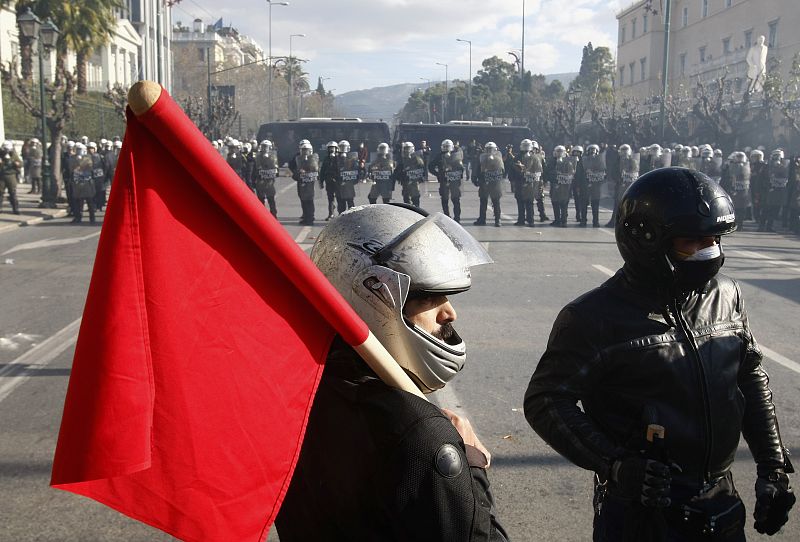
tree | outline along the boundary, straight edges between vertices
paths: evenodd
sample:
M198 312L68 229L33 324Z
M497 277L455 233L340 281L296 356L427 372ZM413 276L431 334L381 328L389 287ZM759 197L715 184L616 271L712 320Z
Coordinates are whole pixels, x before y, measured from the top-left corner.
M236 109L233 99L229 95L219 93L212 96L211 105L209 109L207 99L188 95L180 104L186 114L204 135L211 140L215 140L230 134L239 117L239 113Z
M608 47L594 47L590 41L583 49L582 59L579 74L570 84L570 91L579 90L583 101L593 105L598 102L609 103L613 96L614 63L612 55Z

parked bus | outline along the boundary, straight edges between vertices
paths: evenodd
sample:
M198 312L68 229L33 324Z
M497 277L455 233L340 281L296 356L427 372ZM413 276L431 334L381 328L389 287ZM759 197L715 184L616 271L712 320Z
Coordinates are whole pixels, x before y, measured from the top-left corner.
M265 139L271 140L277 149L280 163L285 164L297 154L299 140L308 139L318 154L322 157L326 151L325 146L329 141L340 141L344 139L349 141L353 152L357 152L361 142L365 143L373 159L378 144L391 142L389 126L383 122L362 121L358 118L301 118L296 120L272 122L261 126L257 137L259 142Z
M394 142L399 143L410 140L416 148L420 147L422 139L426 141L434 150L438 150L442 140L447 139L460 142L461 146L466 147L473 140L482 145L490 141L495 142L500 150L504 149L506 145L511 144L517 149L521 140L533 138L531 130L527 127L515 126L497 126L488 121L452 121L445 124L400 123L395 130Z

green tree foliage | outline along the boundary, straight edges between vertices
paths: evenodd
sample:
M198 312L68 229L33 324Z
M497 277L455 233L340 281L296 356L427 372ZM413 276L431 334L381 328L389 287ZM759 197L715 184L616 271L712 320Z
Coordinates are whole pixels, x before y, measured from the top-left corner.
M605 103L609 103L613 96L614 59L608 47L594 47L590 41L583 49L581 64L578 76L570 83L570 91L580 91L584 101Z

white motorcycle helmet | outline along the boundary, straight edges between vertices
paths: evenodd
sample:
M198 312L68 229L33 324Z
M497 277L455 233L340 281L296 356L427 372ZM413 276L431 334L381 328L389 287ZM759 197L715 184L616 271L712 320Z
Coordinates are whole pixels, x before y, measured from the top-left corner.
M303 140L299 146L299 152L301 156L311 156L313 153L313 148L310 142Z
M558 145L554 148L553 152L553 156L557 159L564 158L566 155L566 148L562 145Z
M468 290L471 285L470 267L493 262L480 243L455 222L441 213L427 215L401 206L378 204L353 208L332 220L320 233L311 251L311 259L348 302L422 391L426 393L440 389L462 369L466 358L466 346L456 332L447 340L440 339L413 324L404 316L403 309L409 297L430 295L450 295Z
M621 144L618 150L619 155L626 158L630 158L632 155L632 148L627 144Z
M449 139L446 139L441 142L441 151L444 153L449 153L454 151L454 146L453 142Z
M349 142L350 141L345 140L341 140L338 145L340 154L347 155L350 151L351 146Z
M484 149L487 154L492 154L497 152L498 148L496 144L496 143L490 141L485 144Z
M528 152L532 151L533 147L532 142L530 139L523 139L520 143L519 147L521 152Z
M415 148L413 143L409 141L407 141L402 143L402 148L403 156L408 157L412 156L415 152Z
M532 147L532 149L538 152L542 149L541 148L537 141L533 140L531 143Z
M591 144L586 147L586 154L589 156L595 156L599 155L600 151L599 145L595 144Z
M261 141L260 145L260 149L265 153L267 153L271 152L273 148L273 143L269 140L266 139Z
M764 157L764 155L763 151L756 149L755 149L750 152L750 161L753 162L759 162L763 161Z
M338 143L335 141L329 141L326 145L326 149L329 155L331 155L331 154L335 156L338 152L339 148Z
M386 143L380 143L377 147L377 155L383 158L389 157L388 156L390 152L390 148L388 144Z
M713 150L709 147L703 147L701 151L701 158L704 159L709 159L713 158Z

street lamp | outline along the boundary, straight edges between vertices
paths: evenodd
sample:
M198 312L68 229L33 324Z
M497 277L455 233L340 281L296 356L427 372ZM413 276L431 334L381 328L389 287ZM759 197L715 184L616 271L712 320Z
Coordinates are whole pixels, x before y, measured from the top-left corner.
M321 108L321 117L325 117L325 105L326 93L324 87L324 81L332 79L331 77L327 77L319 76L319 83L322 87L323 92L320 96ZM328 91L328 93L332 93L334 89Z
M271 12L273 5L282 6L288 6L290 3L285 1L281 2L276 2L272 0L266 0L269 8L268 27L268 57L269 61L268 84L269 114L269 120L272 121L274 116L273 98L272 89L273 68L272 64L271 31Z
M38 42L39 83L40 105L40 124L43 155L42 170L42 199L39 208L55 208L57 190L52 178L50 168L49 153L47 145L47 129L45 105L44 73L43 62L44 52L49 53L56 46L60 32L50 17L43 24L30 8L16 19L24 37Z
M468 95L468 99L470 110L470 116L472 113L472 41L458 38L455 41L469 44L469 76Z
M445 80L445 96L443 102L443 106L442 119L443 123L446 119L445 119L449 97L449 85L448 68L448 64L445 63L435 62L436 65L444 66L446 75Z
M294 95L294 90L292 84L292 77L294 64L292 54L292 41L294 37L305 37L307 36L301 33L299 34L289 34L289 55L287 64L288 74L288 90L287 94L288 98L287 103L287 120L291 119L291 107Z
M427 107L427 114L428 122L430 125L431 121L431 111L430 96L429 92L431 84L431 80L427 78L419 77L419 79L427 82L427 86L426 90L428 91L427 102L428 100Z
M664 31L664 49L662 73L662 89L660 109L660 133L661 143L664 143L665 137L665 125L666 109L665 102L668 91L669 60L670 32L671 0L666 0L663 13Z

